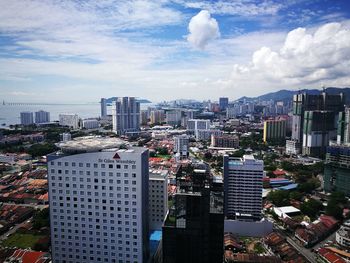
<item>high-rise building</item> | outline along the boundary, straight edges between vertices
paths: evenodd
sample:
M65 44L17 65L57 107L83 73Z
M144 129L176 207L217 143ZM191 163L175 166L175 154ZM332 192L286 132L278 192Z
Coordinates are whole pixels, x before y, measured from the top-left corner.
M212 135L211 138L211 145L212 147L225 148L237 148L239 145L239 140L238 136L234 135Z
M266 142L271 141L276 141L280 140L285 139L286 135L286 133L287 121L283 119L276 119L272 120L268 120L264 121L263 141L266 143Z
M166 114L166 123L169 125L173 126L177 126L181 124L181 111L177 110L173 110L175 111L167 111Z
M345 110L344 119L345 117L344 124L344 135L343 137L344 143L349 144L350 144L350 107L347 107Z
M343 193L350 197L350 145L348 144L338 145L334 144L327 147L325 166L324 173L323 172L324 190L327 192L331 192L338 191Z
M326 151L326 148L329 144L330 140L335 140L337 137L337 125L335 125L335 121L339 118L334 111L305 111L304 116L303 134L302 147L302 154L307 155L319 157L323 157Z
M22 112L20 113L21 125L30 125L34 123L33 118L33 112L28 112L28 111L26 112Z
M35 112L35 123L46 123L50 122L50 113L42 110Z
M174 197L174 203L168 213L164 222L162 237L163 263L204 262L202 263L222 262L223 258L223 237L224 227L223 204L223 197L222 184L213 182L209 167L203 164L194 164L187 167L180 167L176 174L176 180L177 190Z
M150 231L161 230L164 219L168 210L168 182L167 184L168 176L168 170L150 170L149 175L149 219Z
M263 160L255 160L253 155L244 155L243 158L233 158L226 155L224 157L224 178L225 208L225 214L226 218L230 219L246 221L258 221L261 219L262 203L262 189L263 187L262 182L264 170Z
M160 124L164 122L165 114L164 110L152 110L150 113L150 120L151 124Z
M107 117L107 100L105 98L101 98L100 104L101 108L101 118L103 118Z
M330 139L335 139L333 130L328 128L333 125L330 123L324 123L324 126L313 129L310 130L310 124L319 121L320 118L333 123L334 128L336 129L336 121L340 112L344 111L345 98L343 94L333 95L329 94L324 90L320 95L313 95L305 93L297 94L293 96L293 104L292 135L291 139L302 145L302 154L309 154L318 157L322 156L325 152L325 149L329 142L327 141L326 136ZM332 119L327 117L331 114L332 111L335 119L331 120ZM330 112L328 113L320 113L312 114L313 111L320 112ZM307 124L307 129L303 128ZM319 137L316 139L311 137ZM308 119L305 121L305 116Z
M180 156L180 158L187 158L189 154L189 136L188 136L184 134L183 135L175 136L174 139L174 154L177 154L177 152Z
M70 262L84 262L88 263L103 262L147 262L148 256L149 222L148 211L148 190L149 182L148 149L142 148L125 146L125 142L114 138L90 137L80 137L80 138L58 144L62 151L48 155L48 170L51 236L53 262L57 263Z
M221 136L223 135L223 131L218 129L205 129L207 130L201 129L199 129L195 131L195 134L196 140L201 141L206 141L210 140L213 135L216 136Z
M79 127L79 116L76 114L59 114L59 125L63 126L67 126L72 128L74 129L78 129Z
M113 131L120 135L128 133L138 132L140 129L140 103L136 101L135 97L119 97L113 104L112 110L113 122Z
M99 128L99 121L95 119L86 119L82 121L82 127L86 129L94 129Z
M147 125L148 123L148 110L141 110L141 116L140 114L141 118L140 119L141 125Z
M225 97L221 97L220 99L219 97L219 104L220 110L226 110L228 106L229 102L229 98Z
M187 125L187 130L192 133L194 133L198 130L206 130L210 129L210 120L202 119L189 119Z
M181 126L185 127L186 129L187 127L188 120L193 119L194 119L195 115L195 111L191 110L188 110L183 112L183 116L181 118Z

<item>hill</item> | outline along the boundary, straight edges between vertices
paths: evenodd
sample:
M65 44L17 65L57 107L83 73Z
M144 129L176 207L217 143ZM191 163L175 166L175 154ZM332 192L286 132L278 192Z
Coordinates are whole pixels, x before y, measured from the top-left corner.
M293 97L294 94L303 93L305 92L309 94L319 94L323 91L322 90L314 89L304 89L300 90L280 90L276 92L273 92L269 93L256 97L243 97L238 100L242 100L251 101L256 100L267 101L271 100L276 101L291 101ZM345 95L347 105L348 104L350 104L350 88L345 88L329 87L325 89L327 93L332 94L338 94L342 91Z

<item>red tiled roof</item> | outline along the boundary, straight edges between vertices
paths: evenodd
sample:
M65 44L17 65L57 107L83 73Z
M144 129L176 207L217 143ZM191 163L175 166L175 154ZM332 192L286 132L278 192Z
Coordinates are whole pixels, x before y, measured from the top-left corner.
M329 262L332 263L346 263L346 261L326 248L320 248L317 252Z

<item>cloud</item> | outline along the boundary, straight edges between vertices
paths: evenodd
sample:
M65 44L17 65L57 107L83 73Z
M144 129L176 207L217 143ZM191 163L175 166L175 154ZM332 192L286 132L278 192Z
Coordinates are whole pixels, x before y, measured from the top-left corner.
M314 33L309 33L307 29L303 28L298 28L289 32L287 35L283 45L280 49L275 51L270 48L265 46L254 52L251 62L245 65L235 64L231 79L242 81L247 79L257 82L262 81L273 84L294 86L301 85L319 85L323 84L327 85L335 83L338 85L348 85L350 70L350 32L348 27L340 23L328 23L316 29ZM251 84L250 81L246 82Z
M188 28L190 33L187 37L187 39L191 44L197 48L202 49L207 45L209 41L219 37L220 35L219 27L217 21L211 17L210 13L206 10L201 10L198 14L191 18Z
M187 1L179 0L175 2L177 2L188 8L201 9L209 10L208 11L213 14L226 15L252 16L263 15L274 15L284 6L280 3L276 3L272 1L261 1L260 3L253 1L242 0L228 1L221 1L223 0L215 1Z

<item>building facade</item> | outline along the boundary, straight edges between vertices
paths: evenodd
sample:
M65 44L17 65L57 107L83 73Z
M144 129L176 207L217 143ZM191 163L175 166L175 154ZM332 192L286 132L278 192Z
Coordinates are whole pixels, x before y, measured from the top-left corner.
M175 136L174 139L174 154L177 154L177 152L180 156L180 158L187 158L189 155L189 136L188 136L184 134L183 135Z
M167 170L151 170L149 174L149 219L150 231L161 230L163 225L164 219L168 210L168 184L167 182L168 178L168 174Z
M232 158L225 154L224 159L224 182L225 204L225 214L226 218L230 219L246 221L258 221L261 219L262 203L262 189L263 187L262 182L264 170L263 161L254 159L253 155L244 155L243 158Z
M323 177L324 181L324 190L327 192L331 192L338 191L342 192L348 196L350 196L350 145L332 145L327 148L325 165Z
M78 129L79 127L79 116L76 114L59 114L59 125L63 126L67 126L72 128L74 129Z
M177 110L173 111L167 111L166 114L166 122L168 125L175 126L181 125L181 111Z
M211 145L212 147L225 148L235 148L239 147L239 140L238 136L234 135L212 135L211 138Z
M113 131L120 135L128 133L138 132L140 129L140 103L136 101L135 97L118 97L112 106L112 111Z
M338 120L339 113L344 111L345 98L343 94L334 95L328 94L325 90L321 94L315 95L304 93L293 95L293 105L292 128L292 135L291 139L300 143L302 153L308 155L318 157L322 157L328 144L327 137L331 140L336 139L336 134L332 131L337 129L336 120ZM320 118L324 120L323 126L317 127L317 130L310 127L319 121ZM334 119L329 118L330 114L334 114ZM333 126L333 129L329 128ZM295 148L294 152L296 152Z
M342 247L348 249L350 248L350 220L346 220L348 221L345 221L338 231L336 233L336 242Z
M271 141L277 141L285 139L286 135L287 121L283 119L277 119L275 120L268 120L264 121L263 140L265 143Z
M82 127L86 129L95 129L99 128L99 121L95 119L86 119L82 121Z
M208 167L202 163L179 168L176 174L176 180L177 190L175 194L174 204L169 211L164 222L162 238L163 260L164 263L173 263L200 262L204 263L223 262L223 234L224 230L223 201L223 193L222 184L218 183L214 183Z
M50 113L42 110L35 112L35 123L46 123L50 122Z
M210 129L210 120L202 119L189 119L187 123L187 130L192 133L195 134L196 131L199 130L206 130Z
M148 214L148 181L149 177L148 156L148 150L144 148L132 147L125 149L118 149L120 145L125 145L125 142L112 138L81 137L75 140L59 143L61 151L48 155L48 168L51 238L53 262L58 263L88 262L92 263L99 262L147 262L148 258L149 219Z
M106 98L101 98L100 104L101 110L101 118L103 118L107 117L107 102Z
M34 124L33 116L33 112L21 112L20 115L21 125L26 125L24 126Z
M199 129L195 131L195 136L197 140L202 141L206 141L210 140L212 136L221 136L223 135L223 131L222 130L214 129Z
M150 113L150 120L151 124L159 124L163 123L165 118L165 114L164 110L152 110Z
M229 98L225 97L221 97L220 99L219 97L219 106L221 111L223 111L227 109L229 104Z

